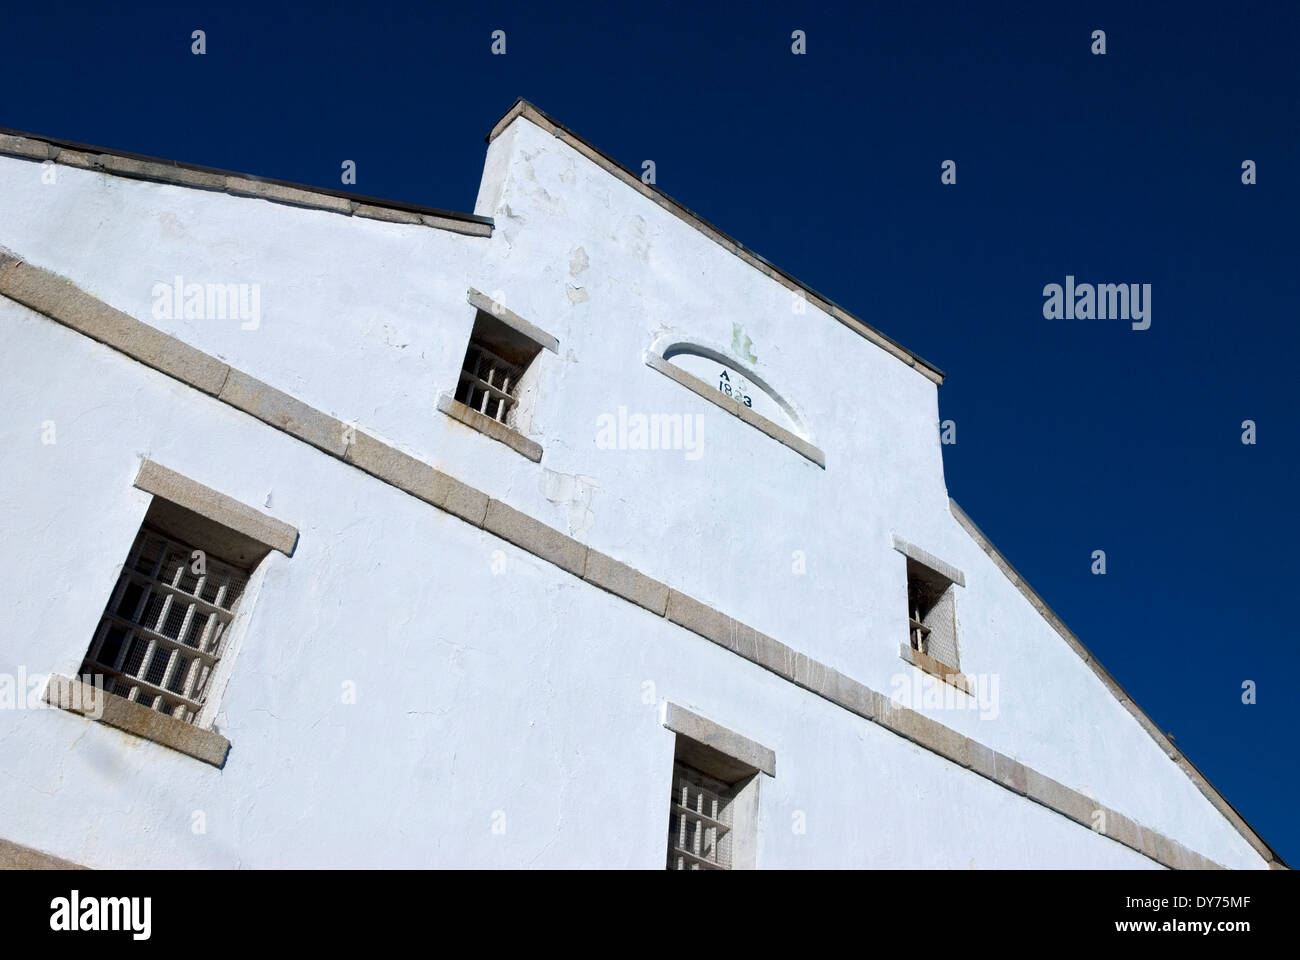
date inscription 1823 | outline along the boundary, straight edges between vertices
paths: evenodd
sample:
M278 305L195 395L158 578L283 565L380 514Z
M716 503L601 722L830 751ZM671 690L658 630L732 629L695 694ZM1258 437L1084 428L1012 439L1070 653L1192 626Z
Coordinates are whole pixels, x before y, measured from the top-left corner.
M746 406L752 408L752 400L749 394L750 386L742 377L737 377L735 385L733 386L728 370L723 369L719 375L718 389L725 394L732 397Z

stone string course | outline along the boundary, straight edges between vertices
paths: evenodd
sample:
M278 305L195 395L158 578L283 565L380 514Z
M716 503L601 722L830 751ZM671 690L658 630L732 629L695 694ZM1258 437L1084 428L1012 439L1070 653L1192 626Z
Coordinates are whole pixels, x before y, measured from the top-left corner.
M22 262L14 255L0 251L0 294L133 358L432 505L552 563L567 572L694 633L791 682L950 761L1091 829L1095 812L1103 812L1106 835L1167 867L1185 869L1221 868L1216 863L1084 795L917 712L733 618L611 558L360 430L309 406L89 296L65 278ZM1272 866L1284 866L1235 812L1230 819ZM1192 775L1193 768L1184 761L1179 764Z
M29 847L0 838L0 870L83 870L87 868Z

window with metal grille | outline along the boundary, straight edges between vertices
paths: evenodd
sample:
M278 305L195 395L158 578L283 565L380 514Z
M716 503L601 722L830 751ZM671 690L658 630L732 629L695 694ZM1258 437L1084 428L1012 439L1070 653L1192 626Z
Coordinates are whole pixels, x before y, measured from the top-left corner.
M522 372L520 368L498 356L476 340L472 340L466 354L454 399L502 423L507 423L510 411L517 401L516 393Z
M955 586L948 578L909 557L907 561L907 573L910 643L911 647L952 668L959 668L955 613Z
M193 722L204 702L212 672L224 651L227 631L248 580L247 571L209 556L205 552L145 524L137 535L79 673L104 676L103 689L184 721Z
M521 408L527 406L526 398L535 388L536 373L533 365L542 348L539 343L487 311L479 310L477 314L453 399L472 409L512 428L519 428Z
M730 870L732 865L732 810L733 788L677 761L674 765L673 785L670 809L667 868L671 870Z

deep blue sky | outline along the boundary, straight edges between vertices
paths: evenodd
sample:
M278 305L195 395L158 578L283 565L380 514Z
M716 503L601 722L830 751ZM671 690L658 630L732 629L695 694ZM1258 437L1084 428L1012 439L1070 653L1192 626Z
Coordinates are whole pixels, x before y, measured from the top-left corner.
M944 448L948 489L1072 629L1284 858L1300 865L1300 829L1296 822L1296 594L1292 545L1297 542L1294 368L1299 351L1300 4L1074 3L675 4L562 3L284 6L179 3L149 8L8 5L0 70L0 125L97 145L338 189L341 160L358 161L357 192L468 212L474 203L488 129L522 95L630 168L654 158L660 188L731 235L947 371L940 414L957 422L958 444ZM1152 283L1152 329L1134 333L1124 321L1042 319L1042 287L1070 273L1082 281ZM939 163L957 160L958 185L940 186ZM490 32L507 30L507 56L490 55ZM792 29L808 32L808 55L790 54ZM1107 31L1107 55L1090 55L1091 30ZM1259 184L1240 184L1242 160L1257 161ZM1242 420L1258 422L1258 445L1240 443ZM207 55L189 53L194 28L207 30ZM1108 574L1090 574L1092 550L1106 550ZM1257 682L1257 705L1241 704L1242 681Z

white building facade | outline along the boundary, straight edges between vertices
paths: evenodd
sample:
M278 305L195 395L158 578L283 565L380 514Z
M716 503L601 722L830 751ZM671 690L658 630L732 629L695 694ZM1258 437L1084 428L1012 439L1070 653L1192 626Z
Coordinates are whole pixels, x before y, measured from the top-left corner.
M7 456L0 464L4 629L0 649L0 863L106 868L201 867L1263 868L1281 861L1154 726L948 497L938 427L939 371L729 239L522 100L493 129L474 215L452 214L81 148L26 135L0 135L0 314ZM76 678L107 676L103 693Z

